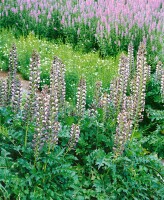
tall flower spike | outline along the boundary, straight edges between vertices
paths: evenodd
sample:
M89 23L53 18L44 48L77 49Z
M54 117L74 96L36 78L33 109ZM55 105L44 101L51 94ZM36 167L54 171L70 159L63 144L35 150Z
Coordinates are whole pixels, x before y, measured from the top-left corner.
M133 100L134 102L133 96L125 96L122 108L122 110L127 112L129 114L128 117L129 119L133 120L134 105L134 104Z
M109 98L110 100L110 104L112 104L116 109L118 98L117 100L118 90L119 82L119 78L115 78L115 79L111 81L110 86L110 94Z
M156 68L155 77L157 81L160 81L161 79L161 77L163 65L161 61L160 60L157 64Z
M48 136L46 140L48 147L48 152L49 154L52 149L53 151L53 149L58 142L58 134L61 128L61 124L57 121L52 124L50 121L49 126L48 132L49 131L47 136Z
M137 124L142 118L143 117L142 112L144 111L145 101L145 96L146 84L148 73L148 66L146 60L146 48L144 43L141 43L139 47L139 49L137 55L137 70L135 79L133 87L133 96L134 108L133 112L134 120L134 124Z
M78 142L80 134L80 130L79 125L72 124L70 132L70 138L68 146L69 146L69 150L71 150Z
M65 66L61 61L60 59L56 59L59 64L59 73L58 77L59 87L58 92L59 106L61 109L64 105L65 101L66 88L65 77Z
M29 120L33 120L35 118L36 112L37 97L37 93L40 83L40 58L37 52L34 51L32 55L30 66L30 70L29 85L29 93L27 99L27 103L26 101L24 116L27 121Z
M106 118L108 114L109 99L109 94L105 93L103 93L100 100L99 104L99 108L100 106L103 110L103 120L105 123Z
M14 111L14 112L18 112L19 111L21 106L22 92L22 88L21 83L18 77L17 77L14 83L13 83L15 86L13 91L12 92L12 107Z
M127 57L124 55L122 55L120 61L118 75L119 73L119 77L111 84L110 89L110 100L113 105L114 105L118 112L122 109L123 100L124 100L126 93L128 84L129 74L129 65Z
M77 115L81 117L83 117L84 113L85 113L86 99L86 82L84 78L81 78L79 84L77 93L76 98L77 96L77 102L76 107Z
M17 67L18 62L17 57L17 53L15 44L14 43L10 51L9 58L9 69L7 81L7 92L6 101L6 105L11 105L12 100L15 90L16 77Z
M128 62L129 64L130 78L134 77L133 76L135 71L134 60L134 55L133 51L134 53L134 48L132 43L130 43L128 47Z
M89 116L95 116L97 112L96 110L100 105L101 98L102 94L102 81L97 81L95 84L94 96L92 104L91 103L89 110L88 108L89 114Z
M37 97L36 112L36 126L33 142L34 149L35 155L36 158L39 154L40 149L41 150L48 138L48 116L49 102L48 87L45 86L40 94L39 93Z
M121 111L123 112L120 112L117 118L117 123L118 123L117 125L116 132L114 140L114 147L113 149L116 155L121 154L122 154L122 153L124 149L125 144L129 139L131 135L132 129L132 120L129 119L129 113L125 111Z
M6 80L1 80L0 83L0 106L3 106L1 107L6 106L7 96L7 84Z
M161 91L162 101L164 104L164 68L160 71L162 72L161 75Z
M147 76L148 81L149 80L151 76L151 66L149 65L146 67L148 68L147 71L148 69Z
M57 58L55 57L51 68L50 75L50 104L49 117L50 119L48 120L52 121L52 124L55 120L56 122L58 118L59 102L58 96L59 90L59 79L58 81L59 75L59 65L57 61Z
M94 100L95 102L94 103L96 106L96 108L99 104L102 94L102 81L97 81L95 84Z
M43 131L44 128L42 119L44 114L43 112L44 112L43 108L43 104L42 100L41 95L39 95L35 98L37 98L36 111L36 125L37 125L35 129L35 133L34 135L33 142L34 152L35 160L37 160L40 151L44 145L44 142L42 142L42 138L44 133Z

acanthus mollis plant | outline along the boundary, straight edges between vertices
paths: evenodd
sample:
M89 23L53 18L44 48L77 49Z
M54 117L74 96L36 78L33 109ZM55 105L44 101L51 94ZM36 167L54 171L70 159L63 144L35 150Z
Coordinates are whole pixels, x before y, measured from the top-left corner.
M26 122L28 123L29 120L33 121L35 119L36 113L37 95L38 90L40 85L40 59L39 54L35 51L33 51L32 57L31 59L29 71L30 71L29 79L29 83L28 94L26 102L24 109L24 117Z
M15 84L17 69L18 62L17 57L17 53L15 44L14 43L10 51L9 58L9 69L7 81L7 94L6 105L11 105L12 99L13 94L14 96Z
M3 80L1 84L1 95L2 100L1 104L4 106L11 106L11 107L14 112L18 112L20 110L21 98L21 84L19 79L17 75L17 67L18 63L17 52L15 44L13 44L11 50L10 49L9 60L9 70L7 80Z
M62 109L65 103L66 88L65 77L65 66L59 58L55 56L53 62L51 69L50 80L50 92L52 92L51 87L53 87L53 89L57 96L58 102L58 109Z
M156 68L155 77L156 81L160 81L161 79L162 71L163 65L161 61L158 61L157 66L156 64Z
M100 99L99 103L99 107L102 108L103 112L103 122L105 122L109 114L109 100L110 102L109 98L109 94L105 92L106 93L103 93Z
M114 137L114 145L113 149L114 153L116 156L122 154L124 150L125 144L130 137L132 132L132 121L129 116L129 112L128 112L125 110L121 111L118 115L117 120L117 124L116 133Z
M58 91L59 107L60 109L63 108L63 107L65 103L66 89L65 77L65 73L66 69L65 71L65 66L60 59L56 57L56 59L55 59L59 66L59 70L58 79L59 86L57 87L59 87Z
M77 99L76 110L77 116L82 117L83 117L86 109L86 80L82 77L80 80L78 87L77 93L76 95Z
M69 151L75 147L78 142L80 135L80 128L78 124L72 124L70 132L70 139L68 143L68 150L66 151Z
M0 106L3 107L6 105L7 97L7 84L6 80L0 80Z
M100 102L102 95L102 81L97 81L95 84L94 93L93 100L88 111L89 111L89 115L92 116L96 115L97 109L98 108L100 107Z
M35 51L33 51L33 52L30 65L30 70L29 83L28 94L25 105L24 104L23 116L26 127L25 139L24 144L26 148L27 143L28 133L28 127L30 122L34 122L36 118L37 104L37 94L40 84L40 59L39 54Z
M93 105L94 103L96 107L99 107L99 103L102 95L102 81L97 81L95 84L94 99Z
M129 68L129 72L130 80L134 75L135 71L134 56L134 48L132 43L131 42L128 46L128 58Z
M52 64L50 72L50 103L49 107L51 108L49 112L51 113L49 113L49 117L52 121L53 120L57 121L58 120L59 104L59 94L58 96L59 92L59 64L57 60L57 57L55 57Z
M164 67L161 72L162 72L161 75L161 91L162 101L164 104Z
M51 118L52 116L51 110L52 108L50 102L50 95L48 92L48 88L49 87L45 86L42 91L41 94L38 95L37 100L36 122L36 126L35 131L33 142L34 152L35 159L36 161L38 157L40 152L43 148L44 146L48 149L45 151L49 154L53 149L58 142L58 134L60 130L60 124L55 118Z
M140 43L139 49L137 55L137 59L136 74L135 78L133 82L132 94L133 98L134 107L133 112L133 122L136 126L141 119L142 121L143 115L143 113L145 105L145 101L146 83L148 75L148 66L146 60L146 47L144 43L142 43L144 42Z
M118 145L117 151L122 151L125 144L132 132L133 128L135 129L138 124L138 122L142 120L143 118L143 113L145 105L145 104L146 82L150 73L150 68L147 64L146 59L146 47L144 43L141 43L137 54L137 59L136 74L133 80L131 81L133 82L132 93L128 97L125 93L122 105L122 111L118 114L117 123L116 133L114 141L117 147Z
M160 83L160 87L161 89L160 90L163 103L164 101L164 70L163 65L161 61L160 60L157 64L156 68L155 77L156 81Z
M14 112L16 113L20 110L22 97L22 88L20 80L18 78L18 76L13 84L16 86L14 88L13 86L12 95L12 100L11 105Z
M47 120L48 122L49 102L49 97L47 93L47 89L45 88L44 87L40 95L39 93L37 97L36 112L36 125L34 137L33 141L34 153L35 160L37 160L40 151L43 147L45 142L45 138L46 138L48 133L47 132L48 127Z
M129 72L129 63L127 57L124 55L122 55L120 60L118 73L118 77L111 83L110 88L110 100L113 105L115 108L117 113L119 113L120 110L122 110L122 105L127 92L127 89L129 77L130 70Z

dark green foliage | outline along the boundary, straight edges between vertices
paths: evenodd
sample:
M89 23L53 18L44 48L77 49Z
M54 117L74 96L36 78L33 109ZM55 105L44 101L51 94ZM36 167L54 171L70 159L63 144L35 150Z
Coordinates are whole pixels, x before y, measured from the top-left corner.
M94 99L88 97L86 106L86 87L77 88L79 80L76 73L66 74L66 100L58 111L55 106L58 106L58 92L55 93L56 81L60 75L56 69L60 62L56 66L55 63L58 58L55 58L49 81L48 74L42 73L42 77L41 87L46 83L50 83L50 94L44 90L40 94L36 89L36 100L28 107L28 111L32 111L32 105L37 109L31 121L31 117L26 121L21 108L14 114L10 107L0 108L0 198L5 199L41 199L45 200L50 199L65 200L69 199L86 200L106 200L110 199L117 200L125 200L134 199L147 200L151 199L155 200L162 199L164 195L164 176L162 163L157 156L163 157L163 132L164 124L163 106L160 91L160 85L154 78L150 79L147 88L146 105L146 109L143 122L136 126L134 130L128 129L126 115L120 115L124 117L118 118L117 107L112 107L111 99L108 99L108 93L101 94L94 106ZM82 90L84 90L82 97L84 111L79 115L75 106ZM114 144L115 140L121 141L121 151L117 154L114 150ZM57 121L61 126L60 130L55 130L55 125ZM73 138L71 135L72 124L79 131L73 130ZM34 77L32 84L33 88L38 79ZM127 131L131 137L124 139ZM117 131L121 132L119 137L115 137ZM118 127L119 123L123 126L118 130ZM80 85L84 86L84 79ZM141 85L146 83L141 80ZM149 155L150 151L155 153ZM37 60L33 64L37 64ZM32 68L32 72L36 71ZM77 96L78 89L80 91ZM143 138L140 133L143 133ZM48 101L49 97L51 101Z
M148 149L151 152L156 152L158 155L159 156L163 158L164 156L164 105L162 102L162 100L160 90L160 85L159 81L156 80L155 77L152 77L149 83L147 88L148 92L146 94L146 110L144 118L144 120L141 124L141 129L143 132L143 134L145 137L143 141L144 147Z
M46 151L43 150L40 156L36 162L34 156L34 152L31 141L28 144L26 148L22 145L24 141L23 135L25 131L23 125L23 121L19 115L15 116L13 114L9 109L1 109L0 115L1 119L0 134L0 144L1 148L0 165L0 187L3 193L1 193L0 197L6 197L6 199L17 199L18 197L22 199L45 199L45 200L50 198L55 199L70 199L74 192L74 188L77 184L78 178L75 170L71 163L75 161L75 157L70 154L69 155L64 153L64 148L61 148L57 145L54 150L51 154L46 154ZM33 126L31 123L29 130L29 140L32 140L32 136L34 132Z
M67 146L69 139L70 124L77 122L78 118L75 116L71 116L72 108L65 113L65 117L59 117L62 123L63 127L59 134L59 143L49 155L44 148L35 163L32 141L35 125L31 123L29 126L29 135L26 149L23 145L25 131L21 114L14 115L9 108L1 108L0 113L1 124L0 125L0 145L1 149L0 158L0 197L6 199L49 199L65 200L74 198L78 200L93 199L103 200L110 199L116 200L129 199L162 199L164 194L163 187L164 176L162 166L159 160L154 155L146 155L147 151L141 146L141 142L134 140L127 143L123 156L115 157L112 152L113 142L113 135L115 131L115 125L114 116L109 117L108 121L103 122L103 114L101 109L98 110L98 114L94 117L90 117L86 114L80 122L81 135L79 141L74 150L67 152Z
M93 151L87 158L86 176L88 177L88 186L92 192L90 194L90 198L86 199L111 199L115 200L130 199L161 199L164 191L162 186L163 182L163 172L161 167L160 169L160 163L152 156L148 156L144 155L144 152L141 146L138 146L138 142L134 141L128 146L123 156L118 158L113 158L112 154L107 154L101 149Z

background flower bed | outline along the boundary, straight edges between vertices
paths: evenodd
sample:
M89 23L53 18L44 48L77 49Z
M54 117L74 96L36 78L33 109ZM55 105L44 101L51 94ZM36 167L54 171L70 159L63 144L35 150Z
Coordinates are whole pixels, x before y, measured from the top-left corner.
M163 47L162 40L163 42L164 22L163 18L164 4L162 0L153 0L149 1L145 0L135 0L137 1L129 0L121 0L117 1L113 0L109 2L108 0L85 0L87 1L79 0L71 0L67 1L63 0L58 0L54 2L50 0L46 1L16 0L13 1L2 1L0 5L2 10L1 15L1 26L6 28L11 27L15 29L15 34L18 35L21 33L26 36L30 31L34 31L36 34L53 39L57 39L63 42L69 42L76 48L81 49L87 52L93 50L98 50L101 56L113 55L117 55L118 52L127 50L128 45L131 40L134 44L135 54L137 51L138 46L143 36L147 40L148 50L148 54L151 54L150 60L153 64L157 52L159 59L163 61Z

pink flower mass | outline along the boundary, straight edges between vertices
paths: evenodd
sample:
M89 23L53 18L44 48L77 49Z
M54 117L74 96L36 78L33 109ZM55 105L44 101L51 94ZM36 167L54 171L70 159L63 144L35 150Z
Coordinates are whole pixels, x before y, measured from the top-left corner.
M96 35L97 38L102 37L109 37L112 30L121 37L131 37L131 35L135 36L136 34L133 33L133 28L136 27L149 35L151 35L152 32L157 31L161 34L164 26L164 1L162 0L110 0L85 0L66 0L55 1L49 0L19 0L13 1L5 0L7 1L2 0L3 11L0 16L7 16L9 11L15 14L19 11L20 12L24 12L30 17L34 18L36 22L42 22L42 18L48 21L45 23L49 26L53 26L52 22L55 21L53 13L58 14L56 17L59 21L61 25L66 31L72 26L79 36L81 34L81 30L83 26L88 27L93 31L93 35Z

